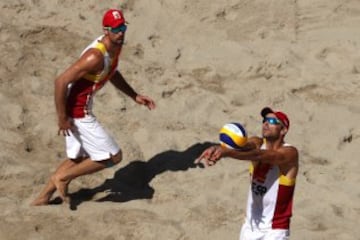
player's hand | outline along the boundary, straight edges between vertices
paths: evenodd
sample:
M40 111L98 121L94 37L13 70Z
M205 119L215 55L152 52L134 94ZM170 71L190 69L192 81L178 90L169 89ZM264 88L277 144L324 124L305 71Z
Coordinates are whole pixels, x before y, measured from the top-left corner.
M146 96L141 95L137 95L135 99L135 101L139 104L147 106L149 110L151 110L155 108L155 102L150 98Z
M212 146L205 150L194 162L196 164L202 164L206 167L212 166L216 164L216 163L222 156L222 148L219 146Z
M70 136L70 132L73 127L73 122L69 119L59 119L58 124L59 129L58 130L58 135L69 136Z

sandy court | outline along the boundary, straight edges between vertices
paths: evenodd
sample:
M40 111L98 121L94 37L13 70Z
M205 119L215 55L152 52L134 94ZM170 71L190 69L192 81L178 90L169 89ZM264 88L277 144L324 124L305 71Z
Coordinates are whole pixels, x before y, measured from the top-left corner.
M226 158L212 168L204 169L196 167L191 163L209 144L218 141L218 131L225 123L235 121L243 123L250 135L261 135L261 119L259 113L262 107L269 106L281 109L290 115L291 127L286 140L296 146L300 153L300 170L297 181L291 229L291 240L314 239L358 239L360 235L358 224L360 215L359 159L360 129L360 2L356 0L303 0L293 1L237 0L207 1L203 0L167 1L158 0L100 1L85 1L3 0L0 4L0 49L2 56L0 63L0 129L3 135L1 139L0 164L0 239L103 239L108 240L147 239L168 240L237 239L244 216L248 187L248 163ZM109 84L96 95L94 111L100 121L112 134L124 151L124 161L114 168L74 180L69 187L74 200L70 206L64 204L33 208L29 205L56 167L65 156L63 138L57 136L57 121L53 98L54 79L76 59L89 42L101 34L101 19L104 12L111 7L122 8L129 24L124 48L120 60L119 69L130 84L138 91L154 98L157 104L157 110L150 112L119 93Z

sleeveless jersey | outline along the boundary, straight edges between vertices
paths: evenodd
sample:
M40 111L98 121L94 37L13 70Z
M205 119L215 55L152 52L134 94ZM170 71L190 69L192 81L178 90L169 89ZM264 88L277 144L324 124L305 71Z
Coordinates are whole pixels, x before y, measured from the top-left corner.
M246 221L253 227L260 229L289 229L290 223L290 219L292 215L292 206L295 183L295 179L291 179L281 174L278 167L279 166L261 163L262 164L255 165L251 164L250 168L251 182L247 205ZM266 149L265 142L261 147L261 149ZM284 144L284 146L291 146L288 144Z
M119 54L113 58L110 58L109 54L106 49L104 44L100 41L104 36L100 36L84 49L81 55L91 48L97 49L103 54L104 60L104 67L102 71L98 74L87 74L83 77L77 81L73 83L68 85L67 110L68 116L75 118L81 118L91 114L93 99L94 94L103 87L106 82L112 77L116 70L118 64L118 60Z

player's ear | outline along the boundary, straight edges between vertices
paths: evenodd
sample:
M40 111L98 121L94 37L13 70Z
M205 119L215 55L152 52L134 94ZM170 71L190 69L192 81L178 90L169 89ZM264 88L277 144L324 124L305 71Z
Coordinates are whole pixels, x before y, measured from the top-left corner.
M104 35L108 35L109 34L109 30L108 27L103 27L103 29Z
M286 127L282 127L281 132L281 134L285 136L288 131L288 129Z

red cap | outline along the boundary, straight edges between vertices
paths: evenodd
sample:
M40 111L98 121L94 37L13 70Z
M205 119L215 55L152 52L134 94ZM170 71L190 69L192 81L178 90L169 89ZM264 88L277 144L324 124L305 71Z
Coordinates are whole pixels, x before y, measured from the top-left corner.
M114 9L110 9L104 14L103 19L103 27L110 27L115 28L125 23L125 20L123 14L120 10Z
M286 114L280 111L274 111L270 108L268 107L266 107L262 109L261 114L262 117L265 118L267 114L272 113L276 116L277 119L281 121L286 128L289 129L290 125L290 122Z

